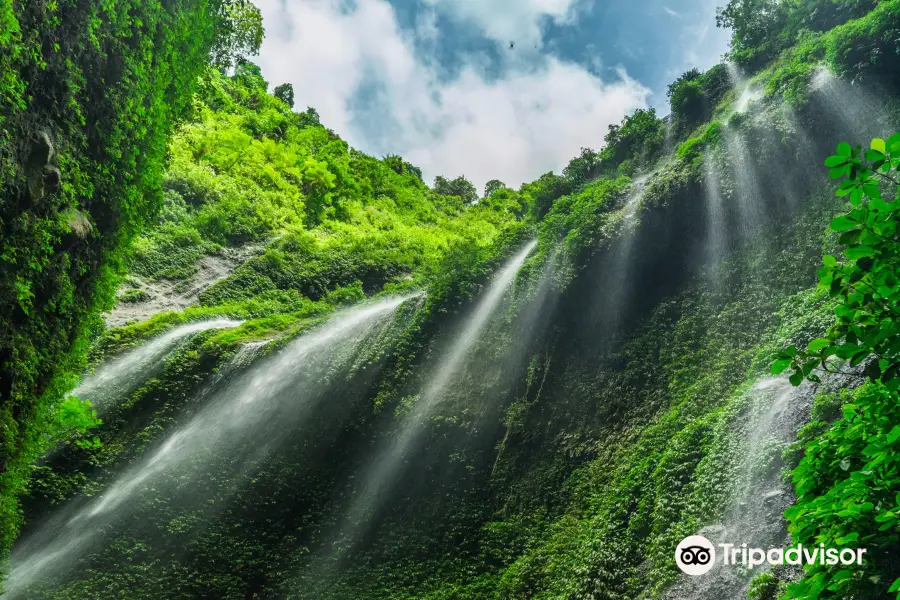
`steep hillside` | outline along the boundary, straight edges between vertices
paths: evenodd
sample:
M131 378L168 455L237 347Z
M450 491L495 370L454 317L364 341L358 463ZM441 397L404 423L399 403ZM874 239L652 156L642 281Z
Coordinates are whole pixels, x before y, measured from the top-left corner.
M158 207L169 133L188 113L197 75L211 63L226 67L239 55L257 51L263 35L258 11L253 5L225 0L170 2L30 2L0 1L0 241L0 492L0 555L8 552L20 521L15 498L27 480L29 465L45 450L49 437L90 422L90 416L71 401L62 412L54 409L80 375L89 338L101 327L96 315L112 303L125 247Z
M900 282L896 272L895 173L900 166L900 88L900 3L733 0L719 14L734 33L730 62L684 75L670 86L671 117L642 109L611 128L601 151L585 150L560 174L549 173L517 190L493 183L482 198L463 177L425 185L417 168L396 155L377 159L355 151L320 123L314 109L295 113L289 85L270 91L255 65L241 60L231 76L208 71L199 79L191 118L174 135L156 223L136 238L111 323L92 345L93 370L74 394L93 403L103 423L82 427L35 465L24 507L26 526L13 553L5 598L253 598L378 599L889 598L900 572L897 561L900 332L893 323ZM680 539L699 532L712 539L770 547L794 544L868 547L868 561L856 571L833 566L715 571L703 579L681 575L671 555Z

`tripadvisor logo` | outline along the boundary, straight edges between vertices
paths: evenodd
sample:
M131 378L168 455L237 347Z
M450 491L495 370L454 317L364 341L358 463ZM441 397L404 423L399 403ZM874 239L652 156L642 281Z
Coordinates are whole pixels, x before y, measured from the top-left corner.
M697 535L687 537L680 542L676 548L675 557L676 563L683 572L689 575L702 575L708 572L714 566L716 554L715 548L709 540L702 536Z
M846 548L842 549L826 548L823 543L816 547L806 547L801 544L788 549L778 548L771 548L766 551L760 548L748 548L746 543L739 545L728 543L720 543L723 566L731 566L740 565L751 569L767 563L772 566L785 564L798 566L815 564L833 566L840 564L846 566L863 564L863 557L868 550ZM716 562L716 548L706 537L695 535L684 538L677 546L675 552L675 561L683 573L694 576L702 575L710 571Z

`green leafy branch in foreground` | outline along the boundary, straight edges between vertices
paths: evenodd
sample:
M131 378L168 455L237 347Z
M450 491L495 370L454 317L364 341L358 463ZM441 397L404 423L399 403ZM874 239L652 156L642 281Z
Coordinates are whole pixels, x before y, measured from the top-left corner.
M896 188L897 182L890 172L900 170L900 133L887 140L874 139L867 151L844 142L837 147L837 153L825 161L832 179L842 179L836 194L849 200L849 210L831 219L830 229L841 234L839 240L845 248L843 262L833 255L825 255L819 273L820 283L839 303L835 309L836 320L825 337L813 340L803 352L792 346L775 355L770 371L777 375L791 368L790 382L797 386L805 379L820 381L814 370L820 368L827 372L835 372L834 358L845 360L853 367L872 357L865 369L867 378L883 383L892 391L900 390L900 280L897 270L900 265L900 240L897 235L900 204L882 199L882 190L886 182Z
M773 356L772 373L777 375L791 368L790 382L797 386L806 379L818 382L817 368L832 373L848 362L853 367L863 364L867 384L843 391L837 400L841 418L814 418L799 434L803 457L791 473L798 501L785 512L793 542L811 546L867 548L866 563L851 567L807 564L803 578L787 586L782 599L875 598L900 590L900 563L897 559L900 535L900 328L898 324L900 245L897 235L899 203L882 199L884 188L896 192L897 182L892 173L900 169L900 133L887 140L875 139L867 151L841 142L836 153L825 161L832 179L841 180L836 195L848 199L848 210L832 219L828 228L839 234L845 260L829 255L823 257L824 267L819 271L820 285L836 300L835 321L823 338L813 340L803 352L792 346Z

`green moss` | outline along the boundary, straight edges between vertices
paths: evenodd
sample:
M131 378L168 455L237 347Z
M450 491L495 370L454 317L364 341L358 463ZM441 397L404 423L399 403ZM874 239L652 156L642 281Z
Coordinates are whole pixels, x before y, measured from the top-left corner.
M128 291L119 297L119 302L126 303L140 303L151 299L150 294L143 290L137 289L133 289Z

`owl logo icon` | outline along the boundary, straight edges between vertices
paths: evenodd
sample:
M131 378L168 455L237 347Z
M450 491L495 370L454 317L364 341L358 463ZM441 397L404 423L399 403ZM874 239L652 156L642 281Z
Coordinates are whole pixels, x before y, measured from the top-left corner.
M695 576L704 574L711 570L715 563L715 549L712 543L703 536L695 535L683 539L678 545L675 551L675 559L676 563L682 572L689 575Z

